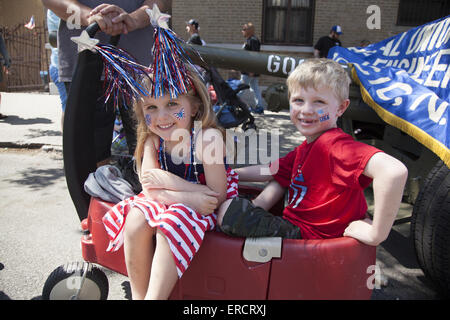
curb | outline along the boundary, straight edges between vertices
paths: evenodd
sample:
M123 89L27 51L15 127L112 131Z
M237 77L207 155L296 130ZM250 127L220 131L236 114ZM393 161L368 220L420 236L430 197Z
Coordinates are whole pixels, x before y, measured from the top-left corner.
M26 143L6 142L0 142L0 148L21 149L29 149L33 150L40 149L47 152L54 151L63 153L62 152L62 146L48 145L41 143Z

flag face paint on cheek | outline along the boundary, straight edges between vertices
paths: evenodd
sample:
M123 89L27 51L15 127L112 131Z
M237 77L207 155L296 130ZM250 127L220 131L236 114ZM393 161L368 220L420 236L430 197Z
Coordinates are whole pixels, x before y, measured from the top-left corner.
M323 122L328 120L330 119L329 114L330 113L325 113L323 109L319 109L317 112L319 116L319 122Z
M149 126L151 125L151 116L148 114L146 114L145 117L145 121L148 127Z
M184 119L185 115L185 111L184 108L181 108L178 112L174 113L174 116L179 120L180 120Z

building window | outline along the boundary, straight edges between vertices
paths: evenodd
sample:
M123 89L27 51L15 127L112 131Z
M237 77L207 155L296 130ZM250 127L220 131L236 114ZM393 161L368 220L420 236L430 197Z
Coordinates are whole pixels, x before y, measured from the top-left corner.
M312 30L313 22L314 0L264 0L263 25L263 34L262 38L264 44L300 45L312 45Z
M399 5L397 20L397 25L406 26L418 26L446 16L450 13L450 1L446 0L400 0Z

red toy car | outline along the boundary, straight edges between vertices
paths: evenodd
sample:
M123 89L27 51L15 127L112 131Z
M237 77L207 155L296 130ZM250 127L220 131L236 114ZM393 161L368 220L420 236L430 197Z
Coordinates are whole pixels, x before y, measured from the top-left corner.
M253 300L276 299L371 299L370 266L375 265L376 253L375 247L365 245L352 238L345 237L325 240L299 240L275 238L249 239L230 237L217 231L207 233L200 249L189 268L175 286L169 299L249 299ZM88 218L83 220L81 224L85 233L81 238L82 256L87 263L77 263L59 267L48 278L43 291L43 299L106 299L108 292L108 280L102 271L89 263L95 263L127 276L123 253L123 248L113 253L106 252L109 240L101 218L113 204L92 197L90 204ZM251 196L255 195L261 190L241 185L239 193ZM272 213L281 215L283 204L281 200L272 209Z

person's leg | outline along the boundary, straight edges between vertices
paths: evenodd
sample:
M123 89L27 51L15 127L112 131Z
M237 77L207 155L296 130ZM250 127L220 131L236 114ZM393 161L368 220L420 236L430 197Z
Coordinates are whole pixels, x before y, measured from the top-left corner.
M250 86L251 88L254 92L256 100L256 112L261 113L262 110L262 113L264 109L266 104L264 99L262 97L261 91L259 87L259 77L251 77L250 82Z
M240 79L242 83L249 85L250 83L250 77L246 74L241 74L241 79Z
M255 111L257 104L256 94L254 91L253 87L252 78L254 78L246 74L242 74L241 77L241 82L250 86L249 91L250 95L243 93L247 90L242 91L238 93L238 96L245 101L252 112L256 112Z
M131 288L132 298L136 300L141 300L145 298L146 293L147 293L154 250L154 242L155 228L151 228L148 224L143 213L138 208L132 208L128 214L125 222L124 231L124 253L126 266Z
M7 116L2 114L1 112L0 115L0 119L4 119L8 117ZM0 107L1 105L1 92L0 94Z
M58 73L58 69L55 65L50 65L49 71L50 77L53 82L57 88L59 95L61 103L62 112L61 121L61 130L63 130L63 126L64 114L67 101L67 91L65 83L59 81Z
M148 284L148 290L145 299L150 300L166 300L170 295L178 279L178 275L173 255L168 242L164 234L158 229L156 233L156 247L153 259L149 283Z
M235 198L230 201L228 200L223 203L218 212L218 217L217 222L222 232L232 236L241 237L279 237L297 239L301 238L301 233L299 228L280 216L276 216L259 207L256 207L250 200L243 198Z

